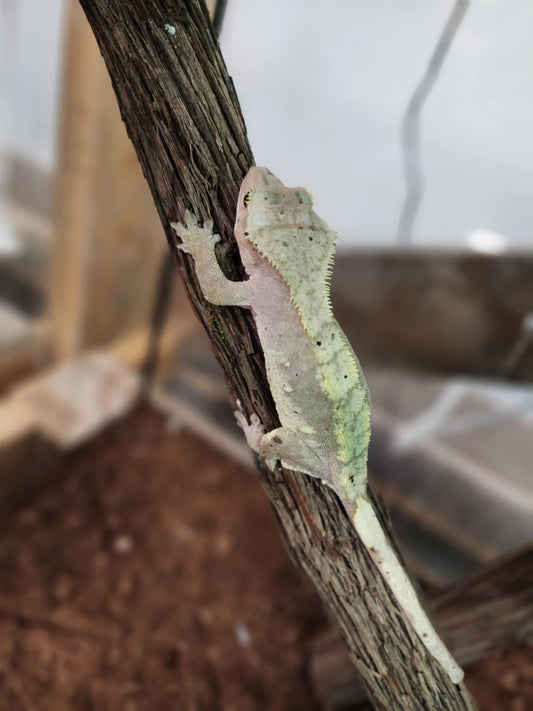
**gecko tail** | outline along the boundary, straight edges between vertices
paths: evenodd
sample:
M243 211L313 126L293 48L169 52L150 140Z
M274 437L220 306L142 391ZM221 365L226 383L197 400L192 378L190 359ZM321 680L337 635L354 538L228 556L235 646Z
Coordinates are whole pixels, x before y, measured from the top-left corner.
M364 545L383 576L399 605L405 613L415 631L429 652L441 665L446 671L454 684L460 683L465 675L450 653L436 632L420 602L417 594L405 571L386 537L374 510L369 500L365 498L357 499L355 512L352 517L353 524Z

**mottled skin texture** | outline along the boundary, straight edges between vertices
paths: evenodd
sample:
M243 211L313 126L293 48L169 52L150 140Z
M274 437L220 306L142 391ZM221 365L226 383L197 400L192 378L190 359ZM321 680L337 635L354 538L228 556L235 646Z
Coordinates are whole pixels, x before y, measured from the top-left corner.
M367 454L370 435L370 400L365 380L355 354L331 312L328 282L334 253L335 234L314 212L310 195L302 188L287 189L268 169L252 167L243 181L238 200L235 235L248 279L240 282L229 281L219 268L214 248L220 237L212 234L212 223L206 223L202 229L190 212L185 215L186 224L172 225L182 240L181 248L192 255L204 297L213 304L248 308L252 311L263 350L268 379L281 427L267 433L256 414L252 414L249 423L242 412L234 413L250 446L274 467L279 460L286 467L321 479L336 491L363 542L414 628L430 652L436 657L456 683L462 679L462 672L438 637L418 600L416 593L383 532L366 496Z

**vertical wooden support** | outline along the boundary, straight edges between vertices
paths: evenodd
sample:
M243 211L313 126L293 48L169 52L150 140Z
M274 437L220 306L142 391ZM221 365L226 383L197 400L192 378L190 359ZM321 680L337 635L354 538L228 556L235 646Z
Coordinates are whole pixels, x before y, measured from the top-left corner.
M106 68L89 25L78 3L71 3L69 11L61 121L59 171L57 186L57 217L52 248L50 276L50 305L52 349L58 361L68 360L88 348L107 346L126 340L137 344L133 360L142 358L147 341L152 303L161 260L165 250L161 227L152 199L120 115Z
M53 353L59 361L73 357L80 350L86 303L86 265L89 255L92 220L92 199L91 190L94 178L96 161L98 94L104 79L98 47L88 27L83 13L77 3L71 3L69 9L67 39L64 63L65 68L60 126L60 170L57 182L57 213L51 253L49 303L52 346Z

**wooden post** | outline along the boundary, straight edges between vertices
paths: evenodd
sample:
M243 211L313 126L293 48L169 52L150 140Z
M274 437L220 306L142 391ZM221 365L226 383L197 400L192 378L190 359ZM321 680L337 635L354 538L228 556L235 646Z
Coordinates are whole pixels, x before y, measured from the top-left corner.
M202 220L213 218L216 230L222 237L220 261L229 278L240 279L243 275L232 234L238 187L252 160L238 101L223 61L204 4L199 0L135 0L126 4L120 0L81 0L110 72L122 115L151 189L170 245L176 256L191 299L209 335L216 354L226 374L233 396L239 398L247 412L257 412L268 429L276 425L276 413L265 376L263 358L252 318L245 310L214 307L203 300L191 264L179 251L170 223L182 219L187 207ZM463 685L456 686L429 655L405 619L357 537L333 492L310 478L278 470L271 472L260 462L261 475L293 557L310 577L338 624L366 688L378 709L445 711L472 709L472 701Z
M134 360L141 360L147 348L151 308L161 260L165 252L160 223L136 156L120 117L110 80L93 34L79 3L70 0L63 91L55 229L53 237L50 288L50 314L52 350L58 360L68 360L88 348L113 346L127 342L135 346Z
M71 3L65 54L61 124L60 171L57 183L57 214L51 254L49 301L52 347L55 357L61 360L73 357L80 349L86 304L86 262L88 258L92 224L92 189L97 151L97 97L101 87L102 76L98 48L93 39L87 32L85 19L78 6Z

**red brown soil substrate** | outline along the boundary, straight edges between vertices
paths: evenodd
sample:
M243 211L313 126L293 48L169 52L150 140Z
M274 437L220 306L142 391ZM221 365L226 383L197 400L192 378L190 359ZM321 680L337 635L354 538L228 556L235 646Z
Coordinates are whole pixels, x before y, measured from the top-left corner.
M309 642L324 620L318 599L288 559L278 534L276 521L257 478L186 431L168 432L162 417L140 410L62 461L53 486L4 525L0 537L0 711L204 711L317 710L320 706L308 678ZM509 666L510 655L488 661L472 673L472 689L488 699L479 708L518 711L533 708L533 663L520 653Z

